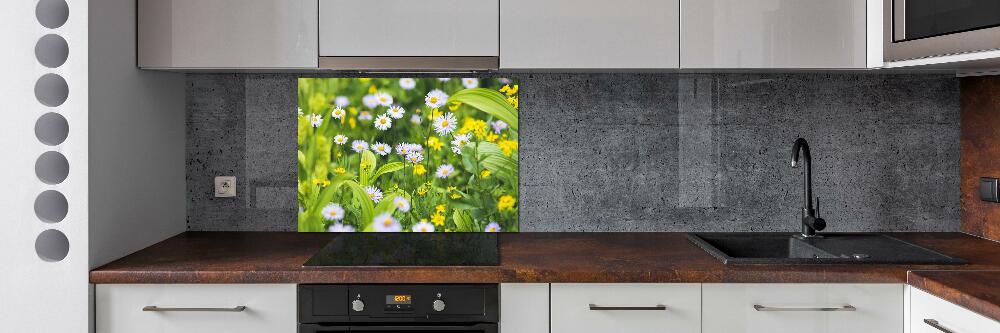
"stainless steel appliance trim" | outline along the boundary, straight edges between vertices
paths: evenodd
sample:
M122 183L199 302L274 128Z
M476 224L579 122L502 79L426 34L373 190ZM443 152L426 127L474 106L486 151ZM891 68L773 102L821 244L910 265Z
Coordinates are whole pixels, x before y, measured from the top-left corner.
M772 307L759 305L755 304L753 306L756 311L803 311L817 312L828 311L856 311L855 307L851 305L846 305L839 307Z
M897 27L905 24L901 10L905 8L904 0L883 0L883 32L884 60L889 62L909 60L1000 49L1000 27L987 28L939 36L905 41L905 26L897 31ZM900 11L897 17L897 7Z
M319 57L319 69L374 71L398 71L402 70L421 71L487 71L499 69L499 57L490 56L428 57L338 57Z
M247 306L237 306L230 308L210 308L188 307L170 307L146 306L142 308L142 311L153 312L242 312L246 310Z
M665 305L643 306L601 306L593 304L589 304L589 309L593 311L619 311L623 310L630 311L652 311L667 310L667 307Z
M937 320L931 319L924 319L923 322L928 325L942 332L949 333L955 333L955 332L948 329L940 325L940 324Z

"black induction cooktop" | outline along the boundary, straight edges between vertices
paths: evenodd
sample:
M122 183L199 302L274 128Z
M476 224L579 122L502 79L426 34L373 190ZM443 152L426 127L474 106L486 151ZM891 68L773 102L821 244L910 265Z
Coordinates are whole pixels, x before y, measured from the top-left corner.
M496 233L343 233L337 235L323 248L304 263L304 267L323 266L497 266L499 262L498 238Z

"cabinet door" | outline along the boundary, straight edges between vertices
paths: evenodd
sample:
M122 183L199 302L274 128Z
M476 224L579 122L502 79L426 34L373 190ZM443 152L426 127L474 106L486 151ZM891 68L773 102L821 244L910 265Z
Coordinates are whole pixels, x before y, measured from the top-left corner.
M703 284L703 332L708 333L777 333L786 332L809 333L866 332L903 332L903 310L904 286L900 284Z
M551 332L597 333L618 332L628 333L655 332L691 333L700 332L701 304L699 284L563 284L551 284Z
M190 333L229 332L252 333L293 333L297 331L296 306L296 286L292 284L277 284L261 285L247 284L233 285L149 284L145 285L123 284L102 284L96 286L96 327L98 333L127 333L142 332L157 333L180 332ZM238 306L246 307L240 311L235 311ZM153 311L149 306L156 306L158 311Z
M320 14L319 50L322 57L367 57L372 56L395 57L465 57L484 56L497 57L499 53L499 0L319 0Z
M995 321L918 289L910 287L910 315L909 324L911 331L906 333L940 333L946 330L953 332L972 333L1000 332L1000 322Z
M543 283L502 283L500 287L500 308L501 312L500 323L500 333L549 333L549 284Z
M500 68L511 69L664 69L678 67L679 23L679 0L505 0L501 3Z
M138 0L138 65L143 68L179 68L317 68L317 0Z
M865 68L867 36L866 15L866 0L798 0L794 1L776 0L681 0L681 68Z

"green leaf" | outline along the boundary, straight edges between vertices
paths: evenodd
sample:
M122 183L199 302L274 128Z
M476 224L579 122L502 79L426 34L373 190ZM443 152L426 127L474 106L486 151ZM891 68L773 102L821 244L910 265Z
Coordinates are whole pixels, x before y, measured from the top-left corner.
M373 177L375 168L377 164L377 160L374 154L368 150L364 150L362 154L359 167L360 183L361 186L367 186L372 184L374 177Z
M458 101L491 115L507 123L511 129L518 131L518 110L506 102L506 97L502 94L494 90L483 88L472 88L459 91L449 97L449 101Z
M404 168L404 164L401 162L391 162L386 164L379 168L374 174L372 178L372 184L381 176L385 174L395 172Z
M341 183L349 188L354 198L353 202L355 207L359 208L360 214L358 224L364 231L370 229L373 221L374 213L373 203L361 185L352 180L348 180Z
M457 231L462 232L473 232L478 231L475 227L474 222L468 212L461 210L455 210L453 214L453 219L456 225Z

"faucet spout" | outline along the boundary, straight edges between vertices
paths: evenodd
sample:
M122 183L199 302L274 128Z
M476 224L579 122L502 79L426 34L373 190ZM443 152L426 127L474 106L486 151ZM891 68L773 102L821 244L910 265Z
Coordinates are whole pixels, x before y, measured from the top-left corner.
M792 153L791 164L793 168L803 167L803 195L802 218L802 237L816 237L816 231L825 229L827 223L823 219L818 217L813 207L813 202L811 163L811 156L809 146L807 142L804 138L797 138L793 144ZM802 161L800 164L800 151Z

